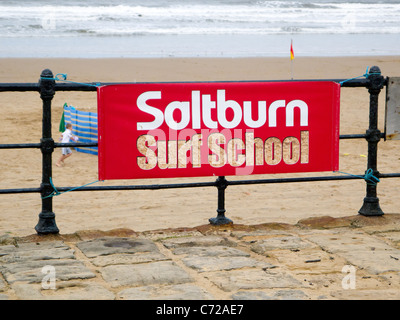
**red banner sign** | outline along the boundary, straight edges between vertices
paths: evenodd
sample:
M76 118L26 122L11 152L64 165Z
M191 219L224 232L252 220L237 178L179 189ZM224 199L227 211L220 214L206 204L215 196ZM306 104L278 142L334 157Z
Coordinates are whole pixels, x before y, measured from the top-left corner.
M201 83L151 83L102 86L98 90L99 180L180 177L242 175L297 172L338 171L340 85L333 82L310 82L223 82Z

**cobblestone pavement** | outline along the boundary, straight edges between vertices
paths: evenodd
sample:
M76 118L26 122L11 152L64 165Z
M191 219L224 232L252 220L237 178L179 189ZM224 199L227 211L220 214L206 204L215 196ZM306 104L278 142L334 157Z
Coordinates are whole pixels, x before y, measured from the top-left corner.
M400 299L400 214L369 218L357 216L336 219L327 217L305 219L295 225L279 224L266 224L254 226L235 225L215 227L208 225L195 228L141 232L123 229L107 231L83 231L68 235L31 236L18 238L0 234L0 300L54 299L157 300L245 300L294 299L298 300L365 299Z

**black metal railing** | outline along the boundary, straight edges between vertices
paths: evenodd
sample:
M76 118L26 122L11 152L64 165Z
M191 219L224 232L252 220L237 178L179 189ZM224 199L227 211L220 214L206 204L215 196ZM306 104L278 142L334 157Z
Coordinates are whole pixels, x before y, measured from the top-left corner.
M33 188L0 189L0 194L29 193L41 193L42 210L39 214L39 220L35 228L37 234L52 234L59 233L53 210L53 196L54 188L51 181L52 173L52 154L55 148L64 147L96 147L98 143L55 143L52 137L51 126L51 101L57 91L96 91L98 83L56 83L51 70L46 69L41 72L39 83L0 83L0 92L39 92L42 100L43 113L42 118L42 137L39 143L13 144L0 144L0 149L14 149L33 148L40 149L42 153L42 181L39 187ZM210 223L216 225L231 223L232 221L225 216L225 191L228 186L256 184L307 182L360 179L360 176L347 175L349 176L324 176L239 180L228 181L224 176L218 177L216 181L206 182L180 183L144 185L108 186L64 187L57 187L57 192L74 191L101 191L124 190L152 190L178 188L216 187L218 191L217 217L209 219ZM372 67L365 79L354 79L350 80L342 79L320 79L311 81L333 81L339 83L344 87L367 87L370 96L369 111L369 127L364 134L352 134L340 135L340 139L365 139L368 143L368 160L366 172L372 170L373 176L379 179L400 177L400 173L380 173L377 168L378 142L386 136L378 128L378 97L381 91L388 84L388 79L382 76L379 67ZM366 216L380 216L384 214L380 207L377 195L377 184L366 183L366 194L359 214ZM101 85L115 84L117 83L101 83ZM265 82L281 82L277 81L262 81ZM293 81L305 81L303 80L289 80Z

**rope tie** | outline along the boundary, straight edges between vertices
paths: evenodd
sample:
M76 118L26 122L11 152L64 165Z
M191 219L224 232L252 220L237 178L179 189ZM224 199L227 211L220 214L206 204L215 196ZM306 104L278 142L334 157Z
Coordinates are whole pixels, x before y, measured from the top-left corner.
M355 177L357 177L366 181L368 185L377 185L378 182L380 182L380 179L374 176L373 171L370 167L363 176L358 175L354 175L349 173L338 171L334 171L336 172L348 175Z
M42 198L42 199L46 199L47 198L57 196L68 192L73 191L86 186L99 182L103 182L105 180L99 180L92 182L86 184L81 186L75 187L63 192L58 191L54 185L51 176L50 179L50 183L53 188L54 189L52 193L47 196L43 197Z
M365 73L363 75L356 77L344 80L338 83L342 86L343 83L351 80L357 79L363 77L365 77L367 80L370 75L379 75L382 73L368 73L369 67L370 66L368 66Z
M41 79L52 80L57 81L61 81L78 84L83 85L91 86L96 87L101 86L101 83L97 83L91 84L87 83L83 83L67 80L67 74L65 73L59 73L55 75L54 78L45 77L41 77Z

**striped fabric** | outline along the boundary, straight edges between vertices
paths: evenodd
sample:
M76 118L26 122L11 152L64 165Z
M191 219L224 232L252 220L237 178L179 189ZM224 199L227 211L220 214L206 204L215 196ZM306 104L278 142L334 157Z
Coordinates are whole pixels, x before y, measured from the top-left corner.
M98 141L97 120L97 113L91 112L85 112L76 110L74 107L64 104L64 119L65 123L71 123L73 127L72 133L79 138L78 142L86 143ZM76 151L96 155L98 154L98 147L76 147L75 149Z

